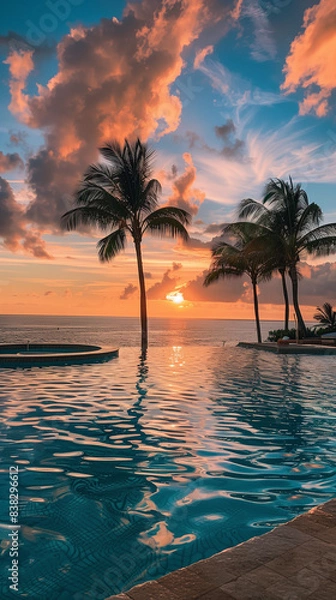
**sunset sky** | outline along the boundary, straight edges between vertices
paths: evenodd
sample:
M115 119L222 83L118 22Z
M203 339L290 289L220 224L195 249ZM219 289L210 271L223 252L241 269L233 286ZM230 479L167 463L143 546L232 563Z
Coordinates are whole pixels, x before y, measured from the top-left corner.
M139 303L136 263L131 241L126 251L109 264L99 264L95 246L100 232L87 235L60 232L60 216L71 207L71 195L87 166L98 158L97 147L105 140L139 136L157 150L155 175L164 186L161 201L185 208L193 215L189 244L146 237L143 246L150 316L253 318L251 290L247 279L225 281L205 289L203 285L204 273L210 265L210 246L223 224L233 220L238 202L245 197L260 199L265 182L272 177L288 178L301 182L312 200L322 207L326 221L336 221L336 122L335 118L336 58L336 0L144 0L126 3L120 0L52 0L29 3L19 0L3 7L0 29L1 54L0 199L0 313L14 313L137 316ZM310 260L302 265L301 302L305 318L310 319L317 305L327 301L336 304L336 264L333 258L327 262ZM281 319L283 315L280 280L276 279L260 287L261 319Z

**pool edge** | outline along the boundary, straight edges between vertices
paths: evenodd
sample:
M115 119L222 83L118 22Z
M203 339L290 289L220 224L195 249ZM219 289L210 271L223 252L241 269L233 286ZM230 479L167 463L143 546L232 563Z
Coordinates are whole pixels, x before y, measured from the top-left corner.
M30 355L26 354L0 354L0 368L11 368L37 366L64 365L71 364L79 364L83 363L88 364L97 361L106 361L119 355L119 348L104 346L98 346L79 344L44 344L30 344L31 349L35 346L42 347L68 347L72 346L78 349L73 352L61 353L61 352L34 354ZM20 344L4 344L0 346L15 347L24 346ZM86 346L87 350L83 350Z
M302 598L332 600L336 599L336 498L315 507L307 512L263 535L255 537L234 547L222 551L209 558L173 572L157 580L136 586L126 592L110 596L105 600L238 600L266 598L270 600L289 598Z

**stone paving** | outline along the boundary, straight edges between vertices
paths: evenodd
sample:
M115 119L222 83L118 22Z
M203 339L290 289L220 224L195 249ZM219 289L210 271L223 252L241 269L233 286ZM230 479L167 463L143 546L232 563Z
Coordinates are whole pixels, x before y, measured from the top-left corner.
M125 593L111 596L106 600L299 600L309 598L309 600L336 600L336 500L332 500L262 536L254 538L233 548L225 550L207 559L153 581L135 587Z

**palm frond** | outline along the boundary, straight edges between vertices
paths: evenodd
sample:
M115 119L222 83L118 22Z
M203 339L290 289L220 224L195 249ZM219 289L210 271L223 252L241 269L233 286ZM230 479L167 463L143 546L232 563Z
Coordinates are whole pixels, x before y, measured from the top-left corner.
M324 325L328 325L333 327L336 323L336 313L333 309L332 305L330 303L326 302L325 302L322 307L323 308L317 307L317 311L314 316L314 319Z
M258 222L262 218L266 216L269 212L266 206L259 202L249 198L247 199L243 199L240 203L238 209L238 219L252 219Z
M336 253L336 236L334 235L332 236L326 236L319 239L314 239L304 244L304 248L308 254L314 255L317 257L322 257L331 255Z
M208 273L205 278L203 284L206 287L222 279L241 276L244 274L244 271L235 267L226 266L213 266Z
M61 228L71 232L83 226L97 227L103 230L109 227L114 226L118 223L119 219L114 217L108 211L95 207L88 206L86 207L79 207L66 212L61 218Z
M147 216L143 222L143 233L148 231L153 235L158 235L162 237L166 236L182 238L184 241L188 241L189 235L185 227L190 221L190 215L184 210L173 207L163 207Z
M98 255L101 262L107 262L114 258L118 254L125 248L126 242L126 232L124 228L119 228L101 240L97 243Z
M296 238L302 237L306 233L310 231L312 227L316 227L320 225L323 215L321 208L315 203L312 203L307 205L305 209L299 214L295 230Z

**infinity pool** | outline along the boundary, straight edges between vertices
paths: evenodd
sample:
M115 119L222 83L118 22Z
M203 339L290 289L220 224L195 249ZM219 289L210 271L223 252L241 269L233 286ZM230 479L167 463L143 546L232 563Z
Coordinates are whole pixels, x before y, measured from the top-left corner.
M1 421L1 497L2 568L0 576L0 599L18 598L18 593L9 591L7 570L9 565L8 469L15 464L19 467L20 525L19 596L33 600L103 600L110 595L212 555L223 549L265 532L336 495L336 356L278 356L239 348L177 347L151 349L146 362L140 361L138 349L123 348L115 361L87 366L35 367L20 371L3 368L0 383Z

